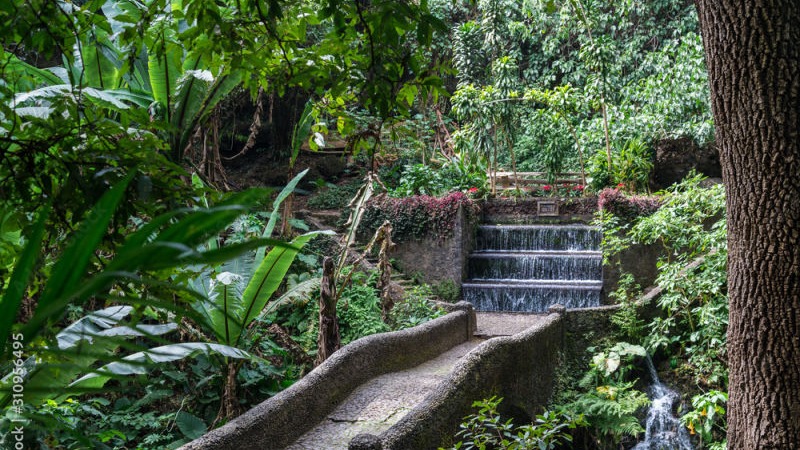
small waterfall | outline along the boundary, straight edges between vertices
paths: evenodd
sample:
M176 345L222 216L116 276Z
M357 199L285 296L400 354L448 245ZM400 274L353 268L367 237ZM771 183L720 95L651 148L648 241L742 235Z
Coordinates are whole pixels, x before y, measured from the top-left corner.
M496 249L513 249L518 251L533 250L547 250L576 251L590 249L599 249L602 237L596 228L585 225L572 224L574 225L486 225L479 227L476 238L476 249L480 251Z
M651 405L647 416L645 430L645 439L631 450L693 450L687 430L673 414L674 403L678 400L679 394L669 389L660 382L652 361L648 355L646 360L654 384L650 387Z
M469 272L473 278L492 280L514 279L519 280L597 280L602 279L602 256L594 252L549 253L543 252L480 252L472 255L469 261Z
M567 225L485 225L478 228L476 239L476 251L471 254L468 263L469 278L462 286L463 298L474 305L478 311L542 312L555 303L571 308L598 306L602 284L602 255L600 251L601 235L598 229L588 225Z

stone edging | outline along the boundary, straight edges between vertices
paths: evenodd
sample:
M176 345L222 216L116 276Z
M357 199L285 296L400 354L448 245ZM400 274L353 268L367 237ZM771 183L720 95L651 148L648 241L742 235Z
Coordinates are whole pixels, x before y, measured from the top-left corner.
M281 449L291 443L322 420L357 387L371 378L387 373L415 366L469 339L474 331L475 316L470 303L462 302L455 306L455 310L444 316L410 329L367 336L353 342L336 352L326 361L289 388L256 406L230 422L183 446L183 450L210 450Z

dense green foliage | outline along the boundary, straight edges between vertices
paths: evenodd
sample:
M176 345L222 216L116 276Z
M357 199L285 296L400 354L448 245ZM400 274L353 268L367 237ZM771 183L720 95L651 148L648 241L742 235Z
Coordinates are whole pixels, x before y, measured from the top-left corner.
M460 430L456 435L456 439L461 439L450 449L502 449L515 450L530 449L551 450L570 443L572 439L568 431L583 423L581 416L576 419L566 415L548 411L536 416L535 423L515 426L511 419L504 421L498 411L498 407L503 398L492 397L492 398L474 402L472 406L478 410L475 414L466 417L460 426Z
M615 296L623 306L613 319L619 328L621 337L643 344L650 353L663 360L668 360L676 378L695 384L683 386L693 395L691 409L684 413L683 420L692 433L697 433L706 444L717 446L724 437L725 426L724 405L727 400L726 336L728 320L727 283L726 276L727 251L724 188L718 184L705 186L703 177L691 176L664 193L660 199L661 207L653 213L632 219L614 215L607 211L600 216L605 231L604 248L608 256L636 244L657 244L665 250L658 266L657 286L664 291L656 300L662 313L648 322L639 317L638 305L632 301L640 294L629 275Z
M647 189L653 145L659 138L689 136L702 145L712 138L706 76L695 14L691 2L451 0L391 1L304 0L134 1L7 0L0 7L0 353L1 443L8 443L13 420L25 421L25 445L46 448L163 448L181 445L294 382L310 368L317 345L320 256L338 253L305 224L291 217L291 198L302 173L279 193L257 190L229 194L220 136L247 147L254 145L262 123L282 115L297 119L284 148L268 148L264 159L292 156L286 171L292 179L301 145L315 150L333 135L366 171L366 182L326 187L308 203L311 207L344 209L355 196L353 229L373 231L389 218L397 240L449 236L459 208L473 221L476 199L487 195L487 169L545 171L548 182L535 195L583 195L583 187L618 186L600 194L607 207L604 226L627 232L627 238L607 243L618 249L635 242L661 242L668 250L658 283L670 292L659 299L665 319L643 324L628 292L617 295L625 307L616 317L625 341L639 343L661 358L673 358L680 375L696 381L699 391L683 420L708 443L718 441L724 428L726 323L724 223L720 189L701 190L693 180L667 194L658 213L628 223L659 205L626 194ZM336 273L343 344L371 333L417 325L441 314L429 298L457 299L458 285L411 288L384 323L374 275L357 273L341 257ZM583 413L596 432L614 440L638 430L631 417L643 402L626 369L640 347L610 342L596 357L579 395L569 402L575 417ZM550 446L567 438L561 416L544 415L536 425L515 428L499 419L496 400L487 400L461 433L467 448L505 439L509 446ZM249 137L230 126L232 109L249 101L255 109ZM582 172L580 189L554 182L563 171ZM686 276L680 270L700 255L705 259ZM279 103L284 97L299 105L290 115ZM279 222L285 242L272 239ZM371 198L373 190L385 187L388 195ZM24 386L24 398L13 396L14 386Z
M476 2L470 19L453 27L453 63L458 70L459 86L452 99L454 115L465 124L454 136L457 149L487 156L504 167L547 172L551 175L568 170L582 170L585 160L595 179L596 187L632 182L648 175L647 159L655 141L663 137L690 136L703 145L711 139L711 121L706 74L696 15L690 1L648 2L575 0L566 2L487 0ZM618 161L628 168L618 167Z

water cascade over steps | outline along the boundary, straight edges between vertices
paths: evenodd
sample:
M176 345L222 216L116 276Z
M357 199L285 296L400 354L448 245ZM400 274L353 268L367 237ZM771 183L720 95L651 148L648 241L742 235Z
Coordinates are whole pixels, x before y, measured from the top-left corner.
M679 395L662 384L659 379L651 359L647 357L647 362L653 384L650 388L651 402L646 421L645 432L645 440L636 445L632 450L694 450L686 429L673 414L673 406Z
M568 225L484 225L477 228L476 249L470 256L468 262L468 279L462 286L463 299L473 304L477 311L544 312L550 306L558 303L569 308L579 308L599 305L602 285L602 254L600 250L601 234L597 228L585 225L572 224Z

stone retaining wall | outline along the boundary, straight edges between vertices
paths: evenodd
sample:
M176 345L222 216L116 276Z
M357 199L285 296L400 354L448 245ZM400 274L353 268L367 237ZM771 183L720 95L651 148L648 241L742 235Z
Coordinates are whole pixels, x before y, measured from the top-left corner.
M458 288L466 277L466 261L473 248L476 223L471 222L462 208L459 208L452 233L449 237L444 239L432 238L405 241L397 244L390 253L390 257L394 259L402 272L419 279L429 284L436 284L446 280L451 280Z
M483 223L528 224L535 223L557 223L561 224L573 222L588 223L592 221L597 210L597 197L560 198L556 197L528 197L526 198L497 198L485 200L481 206ZM557 206L557 214L540 215L540 202L555 202Z
M475 330L475 316L470 304L462 302L457 310L437 319L410 329L367 336L351 343L333 354L330 358L292 386L253 408L229 423L183 446L184 450L212 450L281 449L291 443L322 420L357 387L374 377L420 364L469 339Z
M399 422L378 437L358 436L355 442L372 442L367 448L376 449L416 450L435 449L441 444L444 436L454 436L463 417L471 412L473 402L477 399L489 398L494 395L507 399L501 404L507 414L521 413L529 417L541 412L553 394L555 370L562 338L563 323L561 314L551 314L545 322L513 336L495 338L487 341L464 357L455 367L449 378ZM358 448L352 444L350 448Z

